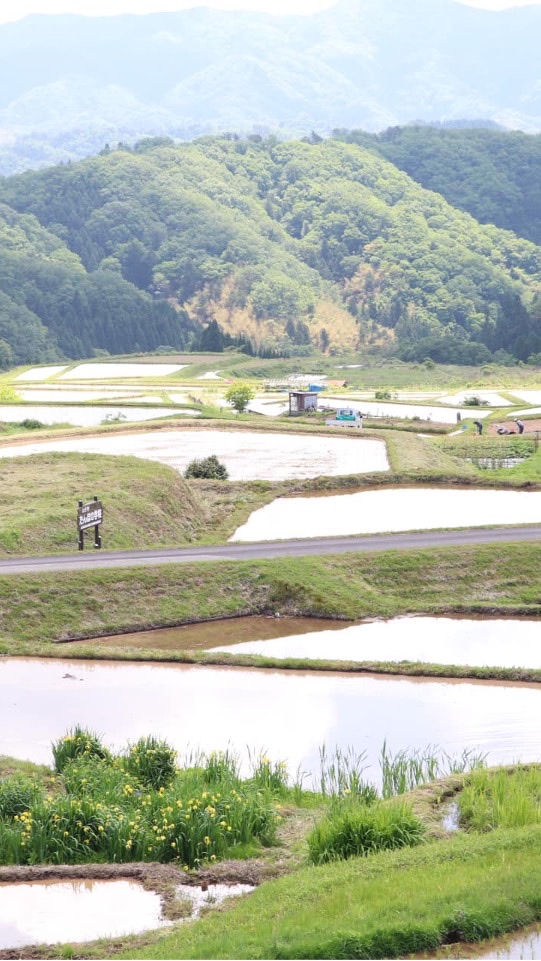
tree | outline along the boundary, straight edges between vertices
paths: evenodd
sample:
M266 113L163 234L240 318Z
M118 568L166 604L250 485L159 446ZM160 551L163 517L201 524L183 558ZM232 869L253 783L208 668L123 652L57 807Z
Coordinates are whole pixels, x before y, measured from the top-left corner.
M255 390L247 384L243 383L238 383L230 386L226 392L225 398L233 407L238 413L242 413L246 408L248 403L255 395Z

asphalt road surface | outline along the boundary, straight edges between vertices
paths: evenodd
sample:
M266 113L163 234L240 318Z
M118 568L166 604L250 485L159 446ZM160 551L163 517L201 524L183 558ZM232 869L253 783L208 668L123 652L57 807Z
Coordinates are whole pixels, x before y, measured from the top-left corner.
M455 531L430 531L362 536L229 544L218 546L171 548L135 551L108 551L89 548L83 552L35 557L14 557L0 560L0 575L85 570L100 568L119 568L214 561L226 561L255 560L308 555L318 555L446 547L472 545L496 545L502 543L541 542L541 525L531 526L467 529Z

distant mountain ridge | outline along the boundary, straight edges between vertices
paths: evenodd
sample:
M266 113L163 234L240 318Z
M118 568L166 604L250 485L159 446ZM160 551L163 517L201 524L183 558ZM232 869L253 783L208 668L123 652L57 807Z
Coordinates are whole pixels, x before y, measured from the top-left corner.
M533 132L541 129L541 70L538 43L541 32L541 5L496 12L472 8L450 0L339 0L336 6L308 17L222 11L200 8L174 13L114 17L32 16L0 27L0 172L7 173L82 157L98 151L106 142L131 141L145 135L167 135L187 139L209 132L282 132L287 136L344 127L373 131L416 121L485 118L507 127Z

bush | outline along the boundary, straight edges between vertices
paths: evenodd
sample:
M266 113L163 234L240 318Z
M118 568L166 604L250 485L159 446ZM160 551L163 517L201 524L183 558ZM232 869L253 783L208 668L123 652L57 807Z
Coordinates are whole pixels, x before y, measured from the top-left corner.
M400 848L420 844L424 837L424 827L421 821L413 812L409 805L402 803L369 805L357 802L346 802L340 806L335 806L334 810L319 824L312 831L308 837L309 856L311 861L316 864L358 856L363 856L383 850Z
M216 455L210 455L209 457L201 459L194 459L188 465L184 473L186 479L194 478L228 480L228 471L224 464L218 461Z
M165 742L150 735L139 739L137 743L129 748L127 759L127 770L132 774L142 783L157 790L167 787L175 777L176 771L176 751Z
M110 753L103 745L98 735L77 725L73 730L52 745L55 770L60 774L69 762L76 758L85 757L95 757L106 760L110 759Z
M25 429L30 430L42 429L45 425L39 420L30 418L26 418L20 422L20 426Z

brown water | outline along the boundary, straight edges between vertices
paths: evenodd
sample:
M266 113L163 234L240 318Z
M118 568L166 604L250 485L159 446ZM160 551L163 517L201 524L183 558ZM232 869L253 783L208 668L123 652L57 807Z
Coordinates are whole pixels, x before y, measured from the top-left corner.
M154 664L46 659L0 658L0 753L47 764L51 762L51 742L78 723L102 733L106 743L118 749L148 733L167 738L182 756L189 749L237 749L247 771L248 750L263 751L276 761L286 761L293 776L298 768L317 776L319 772L319 747L325 742L328 751L337 746L366 752L367 776L378 781L380 749L385 738L391 752L435 744L453 754L469 748L487 752L489 764L539 760L539 718L541 714L541 685L515 684L377 676Z
M104 937L118 937L160 927L168 923L161 918L161 900L157 894L145 890L139 883L126 880L98 881L77 881L0 884L0 950L36 944L52 944L60 942L82 942Z
M325 619L278 616L264 616L260 615L208 621L191 625L116 635L73 642L69 642L69 647L78 647L89 643L98 644L102 647L126 647L138 649L179 650L203 650L216 647L220 642L226 645L239 645L245 642L265 642L271 639L301 635L308 632L319 632L331 633L344 628L344 622Z
M304 634L240 642L240 636L232 647L225 641L214 650L239 654L255 654L276 658L325 659L329 660L399 662L404 660L451 665L541 668L541 619L506 619L451 617L402 617L344 626L334 622L331 630L327 621L321 629L310 630L309 621Z
M344 536L357 534L510 524L541 523L541 493L500 490L408 488L385 487L356 493L328 495L319 498L307 497L279 498L252 513L246 523L236 530L230 541L252 541L331 536Z

